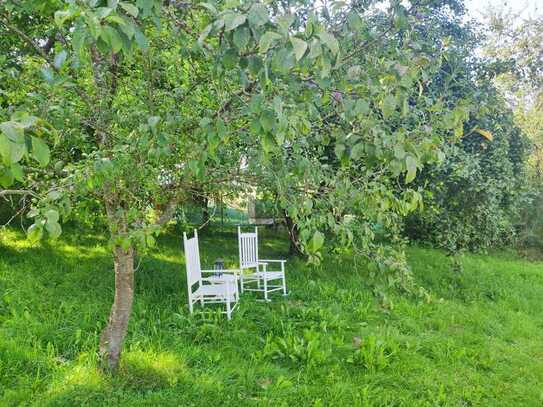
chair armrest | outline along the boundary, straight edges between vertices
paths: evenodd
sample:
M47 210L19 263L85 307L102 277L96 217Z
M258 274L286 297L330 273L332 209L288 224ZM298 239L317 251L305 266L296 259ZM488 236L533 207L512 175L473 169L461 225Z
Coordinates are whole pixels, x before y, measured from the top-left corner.
M279 259L275 260L265 259L259 259L259 263L286 263L287 261L288 260Z
M222 269L218 270L201 270L201 272L202 274L207 273L221 273L238 275L240 272L240 270L238 269Z
M237 284L237 276L235 276L236 278L234 279L226 279L220 276L213 276L215 277L203 278L200 280L203 282L208 282L213 284L220 283L235 283Z

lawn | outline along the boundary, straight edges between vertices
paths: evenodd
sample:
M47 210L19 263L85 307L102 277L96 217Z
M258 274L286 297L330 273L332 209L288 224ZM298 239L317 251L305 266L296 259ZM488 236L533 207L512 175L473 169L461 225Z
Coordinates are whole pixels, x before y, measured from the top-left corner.
M176 405L299 405L333 406L370 405L455 405L541 406L543 402L543 264L521 260L513 254L468 255L463 258L463 273L453 272L446 257L437 250L409 248L409 258L417 281L431 293L429 301L391 291L385 299L375 295L366 262L330 256L318 269L295 259L287 264L288 297L277 296L272 303L256 302L252 295L245 295L231 322L214 312L188 315L181 238L173 233L160 239L154 252L142 260L137 273L136 300L120 374L112 378L96 369L98 336L112 303L113 287L112 261L102 237L68 230L57 243L30 244L19 231L0 229L0 405ZM237 256L236 235L217 230L200 236L201 253L207 266L218 256L225 258L228 266L234 265ZM263 235L261 253L267 257L285 255L288 244L268 233Z

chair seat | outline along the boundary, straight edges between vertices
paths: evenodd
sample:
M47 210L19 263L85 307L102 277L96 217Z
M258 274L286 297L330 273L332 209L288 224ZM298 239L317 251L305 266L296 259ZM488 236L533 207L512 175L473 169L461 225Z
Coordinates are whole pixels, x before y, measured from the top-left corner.
M231 287L230 292L228 297L226 284L211 284L209 285L203 285L198 288L193 294L194 297L216 297L222 299L228 299L231 301L235 301L235 286Z
M254 278L270 280L278 279L283 278L283 272L279 271L269 271L263 272L256 272L248 275L246 278Z
M232 282L237 282L238 277L234 275L230 274L222 274L219 276L210 276L205 279L215 284L220 284L225 282L234 283Z

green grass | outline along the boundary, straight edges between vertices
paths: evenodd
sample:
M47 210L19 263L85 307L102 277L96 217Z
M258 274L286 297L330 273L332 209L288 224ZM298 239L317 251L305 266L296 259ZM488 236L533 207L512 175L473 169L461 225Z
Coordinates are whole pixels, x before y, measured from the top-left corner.
M97 370L96 352L99 333L105 322L113 296L111 261L103 238L69 230L58 243L31 245L20 232L0 229L0 405L162 405L250 405L349 406L354 405L541 406L543 402L543 263L529 263L509 254L464 256L462 273L453 273L445 256L436 250L410 248L409 258L418 282L431 293L431 302L390 292L383 301L374 296L368 270L363 261L329 257L320 268L309 267L296 259L288 263L289 296L267 304L256 301L248 294L231 322L214 312L188 316L181 239L172 235L162 238L156 251L143 260L137 273L136 301L120 373L113 378ZM219 232L200 236L201 251L207 265L220 255L232 266L237 257L236 236ZM261 251L267 256L280 256L287 248L287 242L266 234Z

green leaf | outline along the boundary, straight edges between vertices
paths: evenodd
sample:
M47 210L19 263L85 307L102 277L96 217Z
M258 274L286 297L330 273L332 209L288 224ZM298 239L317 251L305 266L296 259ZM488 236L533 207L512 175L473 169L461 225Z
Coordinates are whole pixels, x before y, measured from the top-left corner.
M53 84L54 80L54 75L51 69L45 67L40 70L40 71L44 78L49 84Z
M392 94L391 96L390 94L385 97L383 101L382 108L383 116L386 118L390 117L394 112L396 108L396 103L397 103L396 99Z
M101 37L104 41L110 45L114 53L118 53L122 48L123 43L121 37L118 32L114 27L110 26L102 26L102 32Z
M26 151L26 144L17 144L10 141L4 135L0 135L0 155L2 158L5 165L11 166L20 161Z
M262 60L259 56L255 55L248 57L248 63L249 71L252 75L257 76L262 69L263 68L263 64Z
M52 190L54 191L50 191L47 195L47 199L51 201L53 201L58 199L63 195L57 190Z
M246 27L239 27L234 33L233 37L233 41L236 47L241 50L246 49L244 48L248 45L250 38L250 30Z
M142 10L142 14L139 18L146 18L152 15L152 9L154 4L154 0L136 0L136 5Z
M296 65L296 59L293 51L285 47L281 47L277 49L277 52L272 53L272 69L278 72L285 74Z
M268 110L265 110L260 117L260 123L262 127L265 131L270 132L273 128L275 121L275 117L272 111Z
M13 121L8 121L0 124L0 129L11 141L15 143L20 144L24 143L24 127L18 123Z
M98 18L99 19L103 19L110 15L113 10L113 8L109 7L99 7L94 10L95 14Z
M255 3L250 9L248 15L248 20L250 25L256 27L266 24L269 20L268 11L263 4Z
M101 27L100 23L97 18L88 16L87 16L86 20L85 18L86 27L85 27L94 40L98 40L99 37L101 33Z
M138 8L134 5L127 2L120 1L119 4L128 14L135 18L138 16L139 12Z
M405 180L406 183L409 183L414 180L415 176L416 176L417 166L417 161L413 156L409 155L406 158L406 164L407 172Z
M151 234L147 234L146 237L146 243L148 247L155 247L156 243L155 239Z
M17 163L13 163L11 167L11 171L13 175L16 180L21 182L24 181L24 173L22 168L20 164Z
M72 47L76 54L80 56L81 56L84 49L84 46L87 34L87 30L83 27L76 27L72 35Z
M351 152L350 157L352 160L357 160L361 158L363 156L364 152L364 144L362 143L357 143L351 148Z
M274 137L269 133L265 133L260 139L261 144L263 149L265 153L269 153L275 150L276 146L276 142Z
M38 118L34 116L29 115L27 112L21 111L20 111L13 113L11 116L11 120L16 122L21 125L25 129L33 126L38 122Z
M216 15L218 12L214 5L213 5L209 3L205 2L206 3L200 3L197 5L205 8L210 11L213 15Z
M5 165L10 166L20 161L24 154L26 150L26 145L14 143L8 139L5 134L0 134L0 156Z
M272 44L274 42L281 39L282 37L278 33L270 31L268 31L260 38L259 45L259 49L261 53L266 53Z
M353 31L359 31L361 30L363 26L363 22L357 12L353 10L348 14L347 19L348 24L350 29Z
M135 33L135 27L133 23L128 21L125 21L125 24L124 24L119 27L121 31L125 34L128 39L132 39L134 37Z
M225 30L226 31L231 31L235 29L246 22L246 16L241 14L235 13L229 13L224 16Z
M14 176L12 172L9 168L3 168L2 170L0 167L0 186L6 188L12 185L14 181Z
M59 212L53 209L50 209L45 212L45 216L48 222L50 222L54 223L59 221Z
M319 40L315 38L315 39L312 40L310 47L310 51L308 57L312 59L315 59L322 55L322 48L321 44Z
M327 46L334 55L337 55L339 52L339 44L336 38L331 34L326 32L319 33L319 37L323 43Z
M69 10L59 10L54 13L54 20L56 25L60 27L64 24L64 22L70 18L72 14Z
M126 21L118 15L109 15L105 20L109 23L114 23L121 27L126 24Z
M33 218L39 215L40 212L35 208L33 208L27 213L27 217L29 218Z
M6 135L2 134L0 134L0 156L6 165L10 165L12 161L11 160L11 142L7 137Z
M344 153L346 149L345 145L341 143L336 143L334 150L337 158L340 159L342 158Z
M11 146L11 161L12 163L16 163L20 161L24 155L26 151L26 144L18 144L12 143Z
M120 237L120 242L119 242L122 249L126 251L127 250L129 249L131 245L131 241L130 238L126 237L122 237L121 239Z
M298 62L303 57L306 52L308 48L308 46L306 42L296 37L291 37L290 40L293 47L296 59Z
M319 231L315 231L312 238L310 244L312 253L313 252L318 252L322 247L324 243L324 235Z
M65 50L61 50L57 55L56 53L54 60L54 64L55 68L60 69L64 63L66 59L67 56L67 52Z
M160 120L160 117L158 116L150 116L148 119L148 124L151 129L155 129Z
M286 33L289 29L295 20L295 16L292 14L285 14L287 15L282 15L277 18L277 23L282 30ZM311 34L307 35L310 36L310 35Z
M401 5L396 8L395 12L394 25L397 30L405 29L408 25L408 20L405 8Z
M233 48L231 48L227 50L222 59L223 65L228 69L233 69L237 64L239 57L237 51Z
M50 152L48 147L44 141L36 137L32 137L32 156L39 162L40 166L45 167L49 163L50 157Z
M62 230L60 225L58 222L54 221L50 221L48 220L45 225L45 227L51 238L54 239L58 238L60 235Z
M43 234L43 229L41 225L36 224L32 224L28 229L27 231L27 235L28 239L32 242L36 242L40 240L42 238Z
M148 40L146 37L142 32L142 31L137 28L135 28L135 33L134 35L136 42L140 48L140 49L144 50L148 50L149 44Z
M362 99L358 99L356 102L355 106L356 114L359 115L366 115L369 113L370 109L369 103L366 100Z
M396 144L393 149L394 151L394 156L399 160L403 160L406 155L405 149L404 149L403 145L399 144Z
M201 46L209 35L213 28L213 23L210 24L206 26L206 27L201 33L198 39L198 42Z

